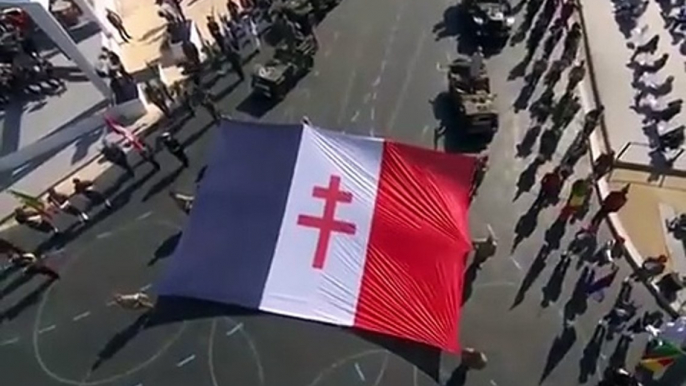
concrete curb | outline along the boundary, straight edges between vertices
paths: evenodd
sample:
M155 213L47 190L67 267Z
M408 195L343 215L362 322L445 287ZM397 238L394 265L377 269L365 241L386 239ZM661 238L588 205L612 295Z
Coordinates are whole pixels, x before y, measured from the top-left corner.
M96 153L89 159L85 161L74 169L48 186L38 194L35 196L38 197L43 198L49 189L57 187L69 179L72 178L85 169L91 166L102 158L102 154ZM132 130L132 134L141 137L146 136L155 131L157 127L163 120L161 114L160 116L143 125ZM0 232L19 225L13 221L13 214L10 213L0 218ZM114 165L110 165L98 173L98 176L110 169ZM122 137L117 143L122 143L125 141ZM148 112L148 114L154 114L157 112Z
M577 14L583 33L583 49L586 60L590 82L583 81L580 86L582 105L585 100L583 96L587 94L582 85L590 83L591 93L594 105L598 106L602 105L600 94L598 89L588 37L586 33L587 29L583 12L583 7L580 3ZM621 237L625 240L624 247L627 256L627 260L634 269L640 268L644 260L632 241L628 233L624 227L618 214L613 213L608 216L607 222L614 237L617 238ZM599 155L610 148L608 136L608 131L605 120L601 116L600 123L600 132L594 131L590 137L590 155L592 160L595 161ZM647 288L654 296L661 307L673 317L680 316L679 310L674 308L662 295L654 285L646 282L645 284ZM600 200L604 199L611 191L607 177L605 177L597 181L596 188L596 192ZM591 110L591 106L582 106L585 111Z

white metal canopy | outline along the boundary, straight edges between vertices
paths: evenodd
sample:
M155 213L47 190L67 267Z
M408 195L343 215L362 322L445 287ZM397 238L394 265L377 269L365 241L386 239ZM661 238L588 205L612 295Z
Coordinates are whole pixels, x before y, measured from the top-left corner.
M96 73L93 65L83 54L68 33L49 11L49 0L0 0L0 7L16 7L25 11L36 25L44 31L46 35L50 37L66 56L70 58L89 79L93 84L105 97L109 98L111 93L110 89L103 79ZM88 4L83 0L77 0L84 13L88 15L102 27L100 21L95 18L95 14Z

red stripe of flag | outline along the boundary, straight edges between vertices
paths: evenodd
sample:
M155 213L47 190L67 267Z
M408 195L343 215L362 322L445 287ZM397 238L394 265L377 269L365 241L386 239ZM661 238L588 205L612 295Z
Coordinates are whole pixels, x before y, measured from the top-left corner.
M386 142L384 146L379 183L364 271L356 312L355 327L401 337L439 347L450 352L458 352L458 325L461 304L465 259L471 248L468 221L469 194L475 166L475 158L458 155L452 155Z

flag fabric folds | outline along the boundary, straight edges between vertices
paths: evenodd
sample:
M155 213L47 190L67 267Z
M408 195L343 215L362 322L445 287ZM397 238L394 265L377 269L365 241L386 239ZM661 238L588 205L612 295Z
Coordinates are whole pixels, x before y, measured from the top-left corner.
M16 190L8 189L8 193L15 197L20 203L20 204L35 210L43 216L50 218L52 215L49 213L45 204L39 197L36 197L26 193L21 192Z
M647 351L639 362L641 366L653 372L658 372L663 370L672 364L684 354L677 346L666 340L660 340L657 346Z
M188 225L157 289L160 295L188 297L231 304L293 317L374 331L420 342L454 352L458 350L458 326L462 294L464 263L471 246L468 222L469 195L475 164L473 157L441 153L379 139L353 136L300 125L277 125L224 121L218 132L205 176L196 194Z

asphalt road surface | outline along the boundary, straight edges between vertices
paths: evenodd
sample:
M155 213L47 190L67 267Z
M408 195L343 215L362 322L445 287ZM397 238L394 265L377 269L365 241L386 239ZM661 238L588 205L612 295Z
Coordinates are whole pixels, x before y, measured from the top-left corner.
M635 363L644 339L638 336L626 354L616 338L597 347L589 344L599 319L611 308L621 280L630 270L622 261L619 276L602 301L589 298L566 330L562 318L581 271L573 264L564 275L550 275L579 223L563 229L554 225L558 209L546 208L538 216L530 214L519 228L528 236L510 253L517 224L534 201L537 183L513 202L518 184L527 190L527 178L519 178L533 158L516 158L516 145L522 141L529 121L524 113L515 114L512 106L523 80L507 81L508 75L524 55L521 43L489 58L488 65L501 113L501 129L490 145L452 135L437 142L449 151L486 149L491 156L491 168L474 203L471 218L474 237L484 236L489 223L499 240L499 252L478 271L468 270L461 342L488 353L488 368L467 374L465 381L450 375L460 358L397 340L302 321L211 306L177 305L164 306L164 317L151 324L139 314L123 311L109 304L113 292L154 291L154 283L184 224L184 217L165 193L170 189L191 193L215 129L202 109L197 117L174 125L180 139L186 142L192 163L190 170L177 170L178 162L167 154L158 155L163 170L153 174L149 165L139 164L135 179L123 179L119 170L109 170L97 183L111 195L115 210L98 214L87 228L73 227L67 237L55 245L46 236L24 229L12 229L4 235L24 247L46 249L50 264L59 270L63 279L51 285L36 277L27 282L10 269L0 273L0 360L4 381L16 385L208 385L348 386L461 384L472 385L558 385L596 384L598 373L611 361ZM293 122L306 115L319 126L353 133L379 135L427 147L434 147L434 130L441 122L451 124L445 105L445 76L439 66L457 55L459 27L454 6L441 1L397 0L345 0L316 30L321 44L314 70L277 106L258 105L250 97L247 83L237 84L232 73L210 83L222 110L239 119ZM654 302L645 289L637 285L632 294L643 309L654 309ZM555 157L558 161L579 125L578 120L568 129ZM547 260L536 259L545 239L557 247ZM541 307L544 291L557 301ZM576 172L588 173L588 161L583 159ZM607 229L600 229L599 243L608 237ZM550 162L539 169L538 176L554 166ZM59 218L64 228L73 224L69 218ZM253 62L265 60L267 52L253 58ZM678 377L663 385L679 385ZM596 278L608 272L598 270Z

